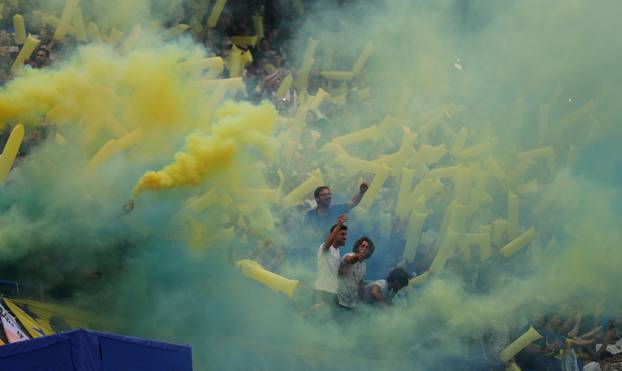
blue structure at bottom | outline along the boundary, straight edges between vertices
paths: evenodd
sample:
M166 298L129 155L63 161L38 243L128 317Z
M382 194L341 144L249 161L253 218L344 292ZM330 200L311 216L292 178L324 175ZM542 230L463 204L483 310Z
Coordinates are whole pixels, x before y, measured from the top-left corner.
M130 371L192 371L191 347L171 344L136 338L98 332L81 329L73 331L0 346L0 370L9 371Z

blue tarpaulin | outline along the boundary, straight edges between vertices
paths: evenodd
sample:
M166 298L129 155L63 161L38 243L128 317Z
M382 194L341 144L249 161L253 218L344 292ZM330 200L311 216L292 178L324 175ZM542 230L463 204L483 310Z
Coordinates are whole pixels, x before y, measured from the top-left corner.
M0 370L5 371L180 371L192 371L191 347L187 346L177 345L136 338L79 329L78 330L0 346Z

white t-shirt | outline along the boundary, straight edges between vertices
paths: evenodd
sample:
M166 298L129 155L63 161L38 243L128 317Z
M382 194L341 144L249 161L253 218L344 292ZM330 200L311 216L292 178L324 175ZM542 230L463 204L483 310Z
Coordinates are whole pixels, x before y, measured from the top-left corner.
M359 294L358 292L359 284L364 278L366 270L366 265L364 261L358 261L353 264L346 264L346 257L356 255L353 253L347 253L341 259L341 271L338 277L338 290L337 295L339 304L346 307L351 308L356 307L359 301Z
M384 279L372 281L365 285L363 300L365 303L372 304L376 302L375 298L371 294L372 287L377 286L380 288L380 292L386 303L391 303L394 296L395 296L396 292L388 289L388 282Z
M329 249L325 250L324 248L324 244L321 244L318 250L317 257L317 277L314 285L314 289L324 291L335 294L337 293L338 285L338 278L337 278L340 261L340 251L332 245Z

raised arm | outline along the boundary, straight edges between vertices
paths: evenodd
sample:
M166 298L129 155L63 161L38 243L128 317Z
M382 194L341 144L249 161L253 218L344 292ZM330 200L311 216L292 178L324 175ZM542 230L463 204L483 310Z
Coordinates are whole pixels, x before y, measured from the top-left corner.
M359 187L359 191L351 200L347 205L349 210L357 206L360 202L367 191L369 187L367 183L363 182Z
M338 218L336 227L330 232L325 241L323 247L324 250L327 250L333 245L335 238L341 229L341 226L346 222L347 218L345 214L341 214Z

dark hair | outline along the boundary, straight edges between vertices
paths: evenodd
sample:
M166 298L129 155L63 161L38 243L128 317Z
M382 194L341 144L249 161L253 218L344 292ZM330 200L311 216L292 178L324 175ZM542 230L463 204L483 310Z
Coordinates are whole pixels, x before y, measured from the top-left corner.
M46 52L45 53L47 58L51 57L50 56L50 53L48 49L44 47L40 47L36 50L35 54L39 52L40 51Z
M339 224L335 224L330 228L330 232L331 234L334 230L338 225ZM348 228L346 225L342 224L340 230L346 230L347 232Z
M375 247L373 243L368 237L364 236L355 241L352 252L356 253L361 243L365 241L368 242L369 248L368 253L366 257L367 258L371 257L374 251L375 251Z
M326 189L330 190L331 189L327 186L320 186L316 188L314 192L314 198L317 199L318 199L321 192Z
M408 285L409 280L410 276L409 275L404 269L400 268L396 268L392 270L391 270L388 275L386 279L388 283L392 282L396 282L402 287L404 287Z

